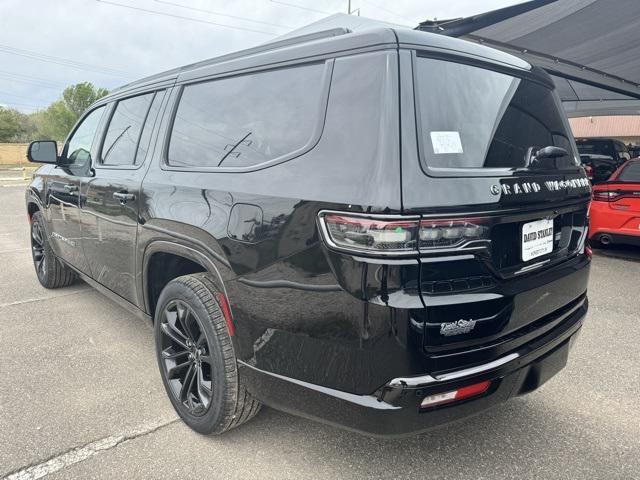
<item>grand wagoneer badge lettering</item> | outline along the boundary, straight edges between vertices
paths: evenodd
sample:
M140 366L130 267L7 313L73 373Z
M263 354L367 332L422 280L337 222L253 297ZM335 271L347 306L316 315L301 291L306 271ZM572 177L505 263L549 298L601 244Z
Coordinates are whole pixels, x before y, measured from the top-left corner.
M497 194L499 188L504 196L522 194L537 193L545 189L548 191L553 192L569 189L589 188L589 180L585 178L574 178L576 179L562 180L553 180L545 181L541 184L537 182L515 182L509 184L505 183L498 187L497 185L492 185L491 190L492 194Z
M476 321L471 319L467 320L461 319L454 322L449 322L441 323L440 333L445 336L450 336L468 333L474 329Z

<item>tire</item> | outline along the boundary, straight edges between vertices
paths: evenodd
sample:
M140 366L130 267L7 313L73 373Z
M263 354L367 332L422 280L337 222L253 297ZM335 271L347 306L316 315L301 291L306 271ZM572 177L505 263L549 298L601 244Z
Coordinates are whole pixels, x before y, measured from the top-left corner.
M42 213L39 211L34 213L31 219L31 246L32 256L37 277L41 285L48 289L52 289L64 287L71 285L76 279L76 273L65 265L57 258L52 249L46 234Z
M221 434L246 422L257 414L261 405L246 389L239 375L233 345L218 299L218 292L214 283L206 273L180 276L169 282L162 291L157 302L154 319L156 354L163 383L176 412L189 427L202 434Z

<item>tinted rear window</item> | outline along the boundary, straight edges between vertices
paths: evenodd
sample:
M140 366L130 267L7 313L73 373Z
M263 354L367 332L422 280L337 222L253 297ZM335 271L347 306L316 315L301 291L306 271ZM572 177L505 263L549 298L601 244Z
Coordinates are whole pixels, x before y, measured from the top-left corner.
M577 145L578 151L583 154L595 154L611 156L613 158L615 158L615 154L613 148L613 143L609 141L593 140L577 140Z
M635 162L635 161L626 165L617 177L616 181L627 182L640 183L640 162Z
M426 164L431 168L475 169L482 168L521 168L526 166L528 148L533 147L558 146L566 149L570 154L555 160L555 167L562 168L575 166L573 145L567 123L559 109L559 103L552 90L538 83L470 65L428 58L418 57L416 63L416 94L420 132Z
M201 167L245 167L259 164L300 151L310 142L320 119L325 64L309 65L215 80L186 86L183 90L175 118L168 153L168 164L174 166Z

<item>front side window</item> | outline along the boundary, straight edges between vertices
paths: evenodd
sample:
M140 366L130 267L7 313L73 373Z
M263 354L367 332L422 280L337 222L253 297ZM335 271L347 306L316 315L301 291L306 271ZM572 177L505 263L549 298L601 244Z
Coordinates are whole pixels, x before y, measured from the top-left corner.
M168 164L172 166L187 167L250 167L299 151L309 143L319 121L325 64L313 64L204 82L185 86L181 96L175 117L168 152Z
M91 153L94 140L96 136L96 132L103 114L105 110L104 105L94 110L87 115L76 129L67 142L66 151L66 160L65 165L69 166L80 167L91 165Z
M108 126L101 152L101 164L106 165L121 166L134 164L139 141L147 113L154 95L150 93L118 101Z
M575 166L573 145L566 121L560 111L558 102L551 89L533 81L470 65L429 58L416 57L416 100L423 152L427 166L434 169L522 168L527 167L531 150L549 146L557 146L566 149L569 154L554 161L554 168L565 168Z

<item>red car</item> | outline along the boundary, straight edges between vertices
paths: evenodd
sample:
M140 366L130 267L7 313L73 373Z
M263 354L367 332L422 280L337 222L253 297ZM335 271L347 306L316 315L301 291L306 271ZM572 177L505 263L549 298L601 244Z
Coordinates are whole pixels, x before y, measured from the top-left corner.
M589 236L591 240L605 246L614 243L640 245L640 157L626 162L616 170L606 182L593 186L593 200L590 207L590 221Z

